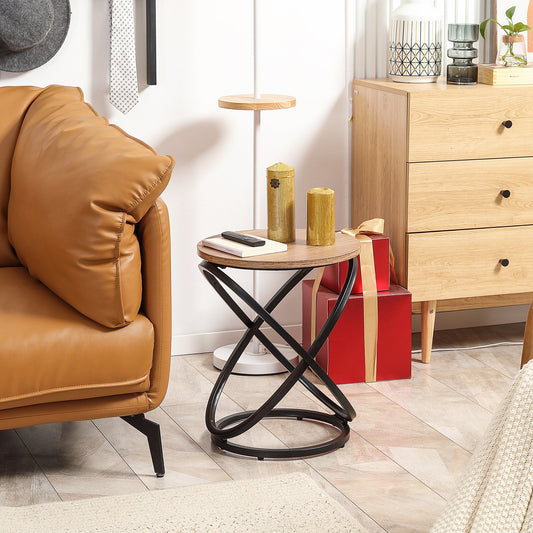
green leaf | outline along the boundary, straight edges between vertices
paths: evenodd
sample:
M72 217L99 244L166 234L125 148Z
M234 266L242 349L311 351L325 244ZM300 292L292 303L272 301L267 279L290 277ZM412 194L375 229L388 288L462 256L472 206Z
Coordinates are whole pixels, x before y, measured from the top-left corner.
M500 27L509 35L513 34L514 32L514 27L511 25L505 25Z
M515 12L516 6L512 6L505 12L506 16L511 20Z
M517 22L513 27L513 31L514 33L518 33L526 31L531 28L528 28L530 27L526 25L521 22Z
M495 20L490 18L483 21L480 25L480 33L481 35L485 40L486 36L485 38L486 27L489 22L493 22L499 26L501 28L502 28L501 24L500 24Z
M485 34L487 24L490 22L490 19L485 19L487 20L482 21L480 25L480 33L483 39L486 39Z

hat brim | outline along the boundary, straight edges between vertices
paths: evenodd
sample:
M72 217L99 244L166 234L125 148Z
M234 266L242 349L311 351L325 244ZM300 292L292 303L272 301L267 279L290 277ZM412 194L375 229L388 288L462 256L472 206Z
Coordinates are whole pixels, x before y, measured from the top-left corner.
M32 70L46 63L55 55L62 45L68 32L71 13L69 0L51 0L54 11L54 20L51 28L45 39L37 45L29 49L19 52L5 52L0 55L0 70L10 72L23 72Z

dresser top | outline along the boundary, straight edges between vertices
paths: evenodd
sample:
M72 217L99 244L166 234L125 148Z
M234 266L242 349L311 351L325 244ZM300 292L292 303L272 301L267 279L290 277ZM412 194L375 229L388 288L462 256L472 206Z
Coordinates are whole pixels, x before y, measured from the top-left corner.
M521 85L497 86L484 84L468 85L456 85L446 84L446 76L441 76L436 83L410 83L396 82L389 79L358 79L354 80L354 86L362 86L398 94L407 94L411 95L416 94L426 94L429 92L441 92L444 94L457 94L458 90L463 95L467 94L476 95L495 93L496 91L501 92L533 91L533 85Z

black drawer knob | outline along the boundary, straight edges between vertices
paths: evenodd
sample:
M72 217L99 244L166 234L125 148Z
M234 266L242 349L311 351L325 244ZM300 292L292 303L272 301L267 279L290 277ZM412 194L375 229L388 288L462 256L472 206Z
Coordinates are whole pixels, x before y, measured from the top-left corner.
M505 258L504 259L500 259L499 262L503 267L507 267L509 264L509 260Z
M511 128L513 124L511 120L505 120L507 121L503 121L502 124L505 128Z
M505 198L509 198L511 195L511 194L510 190L501 190L499 194L503 197Z

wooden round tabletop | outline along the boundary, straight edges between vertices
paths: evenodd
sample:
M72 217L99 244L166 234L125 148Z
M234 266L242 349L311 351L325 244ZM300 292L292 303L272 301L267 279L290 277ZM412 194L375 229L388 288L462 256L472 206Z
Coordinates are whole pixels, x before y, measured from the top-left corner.
M293 107L296 105L296 101L295 97L287 95L269 94L263 94L259 97L255 97L252 95L242 95L231 95L220 97L218 101L219 107L224 108L238 110L251 110L256 111L285 109Z
M197 246L198 255L203 259L216 264L232 267L255 270L285 270L324 266L341 262L357 256L360 250L360 244L358 240L351 236L340 233L335 233L335 244L327 246L311 246L306 244L306 229L296 229L296 241L287 244L288 251L243 258L220 251L206 246L200 241ZM240 233L247 233L266 238L267 230L252 230L240 231ZM219 234L213 237L220 237Z

